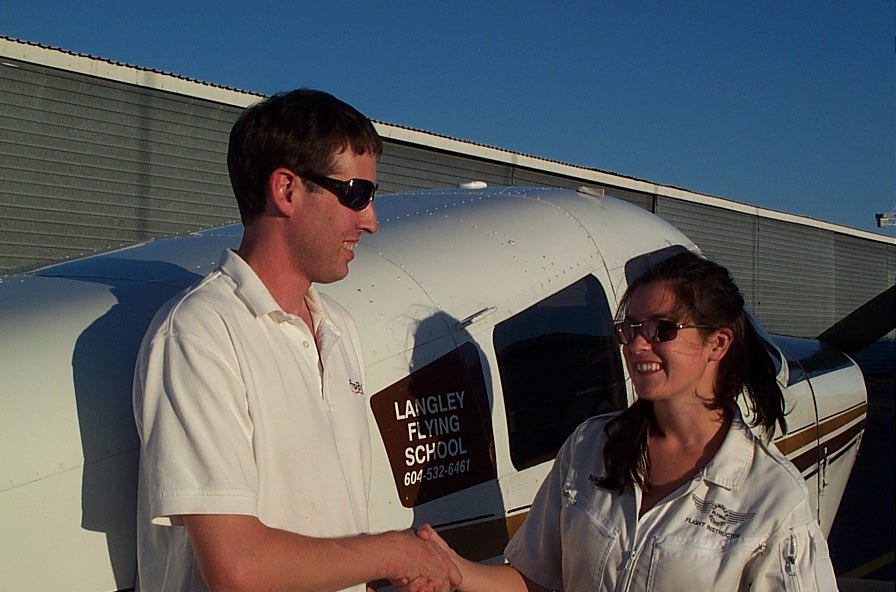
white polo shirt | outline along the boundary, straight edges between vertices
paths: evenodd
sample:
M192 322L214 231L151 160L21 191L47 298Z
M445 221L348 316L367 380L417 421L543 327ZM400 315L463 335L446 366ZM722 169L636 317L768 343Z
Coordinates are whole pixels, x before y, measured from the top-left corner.
M317 340L302 319L283 311L251 268L236 253L227 250L218 269L161 309L147 332L138 357L134 387L134 413L142 446L137 517L139 583L142 590L204 590L185 532L176 516L195 513L252 515L268 526L312 536L333 537L362 533L368 529L367 507L370 479L370 455L362 354L355 326L347 311L311 288L307 296Z
M753 435L738 412L719 451L701 473L637 519L641 493L637 487L622 494L597 487L592 480L604 474L602 450L605 439L604 428L611 415L590 419L577 428L560 451L552 469L535 498L529 515L504 552L507 560L523 574L549 589L570 592L613 591L791 591L837 590L837 586L826 543L809 504L806 482L789 461L774 448Z

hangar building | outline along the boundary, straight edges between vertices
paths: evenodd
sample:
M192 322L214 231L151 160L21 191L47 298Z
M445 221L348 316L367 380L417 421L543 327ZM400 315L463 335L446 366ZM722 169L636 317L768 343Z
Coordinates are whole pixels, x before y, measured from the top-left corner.
M242 108L261 99L259 95L8 38L0 38L0 276L152 238L183 233L239 221L226 170L227 139L231 125ZM376 121L386 147L379 167L380 193L449 186L471 179L497 185L577 187L587 185L652 211L682 230L710 257L728 267L744 293L749 307L769 331L811 338L896 283L896 240L885 236L598 170L557 162ZM867 373L894 373L894 331L856 356Z

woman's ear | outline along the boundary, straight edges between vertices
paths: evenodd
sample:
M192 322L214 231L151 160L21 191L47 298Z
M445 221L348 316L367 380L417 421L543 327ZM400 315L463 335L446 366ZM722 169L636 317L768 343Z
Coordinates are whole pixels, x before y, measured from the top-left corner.
M269 177L267 185L268 204L278 215L287 216L292 215L295 205L296 191L300 189L301 181L297 176L288 169L282 167L273 171Z
M724 327L715 331L709 338L710 353L709 360L719 361L725 356L733 341L734 335L730 328Z

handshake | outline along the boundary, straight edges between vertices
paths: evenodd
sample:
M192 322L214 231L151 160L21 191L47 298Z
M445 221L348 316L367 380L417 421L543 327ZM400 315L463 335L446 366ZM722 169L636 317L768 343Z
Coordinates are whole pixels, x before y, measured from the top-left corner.
M402 536L414 537L414 541L406 540L412 550L406 557L408 561L406 568L412 575L390 580L397 592L450 592L458 589L463 580L462 568L470 563L452 550L430 525L424 524L415 533L410 530L402 532Z
M412 551L403 556L404 573L413 575L390 579L397 592L448 592L461 589L465 592L550 592L547 588L542 587L524 576L511 565L493 565L474 562L459 556L429 525L425 524L415 532L409 530L396 533Z

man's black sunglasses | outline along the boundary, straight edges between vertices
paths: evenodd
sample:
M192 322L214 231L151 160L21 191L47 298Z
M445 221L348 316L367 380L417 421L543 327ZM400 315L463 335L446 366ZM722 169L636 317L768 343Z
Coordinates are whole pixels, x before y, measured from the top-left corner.
M711 329L711 327L695 324L680 324L670 320L650 319L637 324L627 320L614 324L614 331L617 341L623 345L630 343L640 334L650 343L656 343L674 340L677 336L679 330L691 328Z
M342 181L328 177L309 173L305 173L300 176L334 193L341 204L355 211L362 211L373 201L378 185L368 180L354 178L346 181Z

